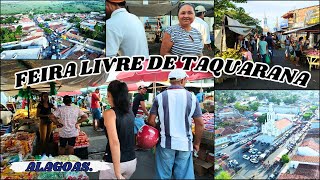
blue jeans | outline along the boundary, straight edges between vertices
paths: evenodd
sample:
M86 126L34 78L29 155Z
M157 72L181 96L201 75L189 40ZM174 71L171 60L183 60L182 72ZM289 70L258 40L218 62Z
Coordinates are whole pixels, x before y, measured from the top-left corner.
M194 172L193 162L192 151L181 151L162 148L158 143L156 150L156 179L172 179L170 178L179 179L195 179Z
M101 109L99 108L92 108L92 111L93 121L96 120L100 121L99 122L100 129L101 128L105 127L104 126L103 119L101 115Z

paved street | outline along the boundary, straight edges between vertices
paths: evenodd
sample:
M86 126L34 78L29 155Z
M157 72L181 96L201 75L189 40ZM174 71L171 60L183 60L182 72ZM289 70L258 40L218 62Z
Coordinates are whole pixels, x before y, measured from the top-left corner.
M248 179L254 176L254 179L265 179L274 172L277 168L281 168L276 165L273 167L270 166L268 169L267 165L264 167L261 161L257 164L253 164L248 160L243 159L243 155L245 154L249 156L253 154L247 152L243 153L241 148L243 145L239 147L236 148L236 144L234 144L224 149L217 148L215 152L215 153L219 152L226 153L230 156L228 160L225 160L226 164L229 160L237 160L240 166L241 166L241 170L237 172L233 178L234 179ZM279 145L277 150L276 150L271 154L270 154L264 162L264 164L268 164L268 162L271 166L276 161L275 159L282 151L286 149L290 142L295 142L294 139L297 139L296 134L300 132L301 131L297 130L286 140L285 139L285 143ZM271 146L261 145L261 143L254 143L254 148L263 153L266 150L270 149Z
M226 80L225 80L221 83L217 83L216 82L215 87L217 90L222 89L265 89L263 90L272 89L304 89L299 87L289 85L286 83L280 83L269 81L250 78L251 79L246 79L241 77L237 77L237 85L235 85L235 81L236 82L234 78L230 78ZM283 49L278 49L280 50L275 50L274 53L273 62L271 66L274 65L279 65L284 67L288 67L292 69L297 69L301 71L309 71L309 66L305 63L307 62L300 62L300 66L298 67L293 64L292 61L286 60L284 54L285 50ZM310 89L318 90L320 85L320 72L318 68L318 70L313 68L311 72L311 79L309 83L307 88Z

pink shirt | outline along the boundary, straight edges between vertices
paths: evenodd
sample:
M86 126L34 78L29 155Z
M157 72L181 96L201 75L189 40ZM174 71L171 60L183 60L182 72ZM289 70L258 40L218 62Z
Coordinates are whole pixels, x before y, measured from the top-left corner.
M60 132L59 131L59 136L65 138L77 137L79 134L78 130L76 127L76 125L78 118L85 114L84 112L80 110L77 106L65 106L57 108L54 112L53 111L54 116L60 119L60 121L63 125Z
M244 53L244 58L245 56L246 60L253 60L252 55L253 54L249 51L248 51Z

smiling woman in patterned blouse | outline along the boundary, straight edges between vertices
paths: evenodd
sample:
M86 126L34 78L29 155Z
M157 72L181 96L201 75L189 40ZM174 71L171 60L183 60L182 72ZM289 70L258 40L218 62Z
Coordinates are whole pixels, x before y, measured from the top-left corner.
M162 56L169 55L176 55L180 56L185 55L194 55L201 56L203 48L202 40L200 32L195 29L191 25L195 18L195 10L193 4L185 3L179 6L178 15L179 24L168 27L165 31L162 42L160 53Z

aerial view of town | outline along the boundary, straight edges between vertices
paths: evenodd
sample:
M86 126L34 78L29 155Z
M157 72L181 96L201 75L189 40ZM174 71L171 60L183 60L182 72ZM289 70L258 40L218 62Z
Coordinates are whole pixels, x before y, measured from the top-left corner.
M319 91L288 91L284 90L264 91L251 91L221 90L215 92L215 152L215 179L319 179Z
M68 59L73 60L92 59L104 57L105 51L105 2L100 0L98 1L1 1L1 12L0 21L1 29L0 33L1 41L0 53L2 59L6 60L15 59Z

